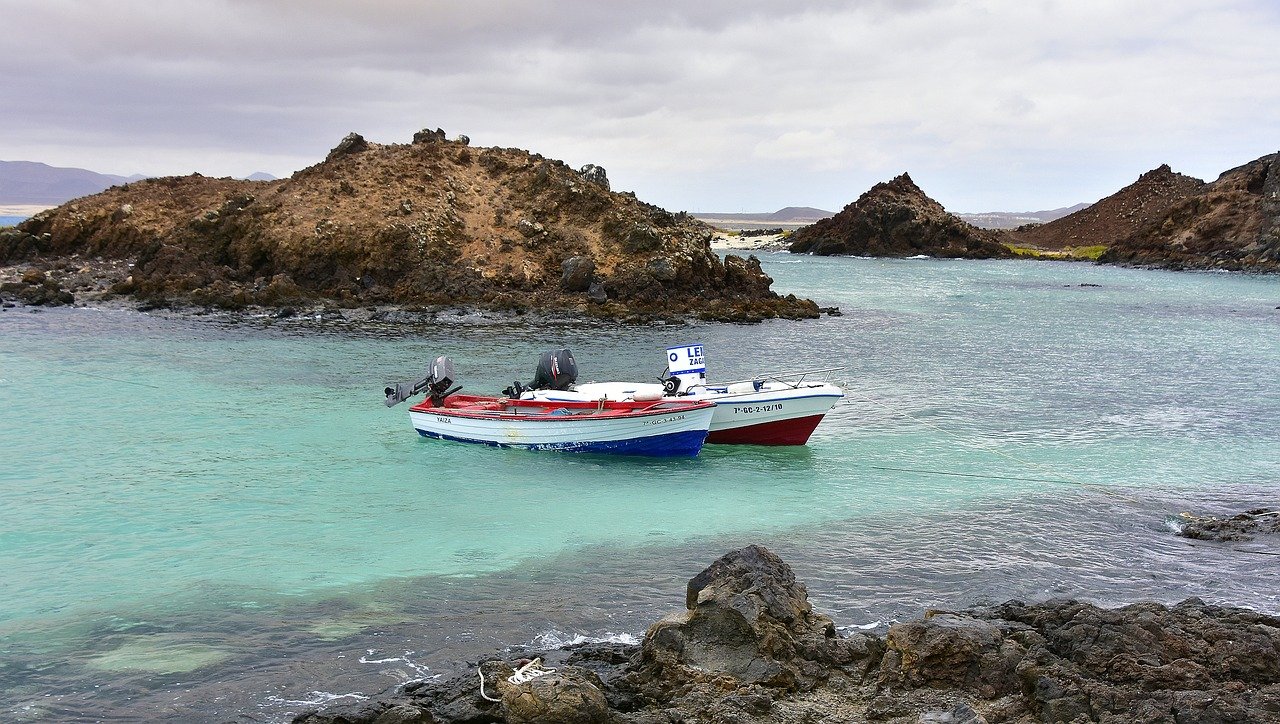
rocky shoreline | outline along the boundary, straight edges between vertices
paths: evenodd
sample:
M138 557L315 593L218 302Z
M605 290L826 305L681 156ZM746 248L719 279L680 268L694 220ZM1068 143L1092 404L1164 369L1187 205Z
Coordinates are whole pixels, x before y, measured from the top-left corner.
M353 305L330 299L289 299L275 305L249 304L234 306L212 303L200 304L189 299L139 298L118 291L130 278L135 264L129 259L84 258L73 255L48 259L38 259L14 265L0 265L0 311L24 307L34 310L45 307L73 306L131 310L150 313L165 313L180 317L213 317L230 321L272 320L340 324L401 326L442 323L497 322L535 318L541 324L560 322L582 324L620 322L626 324L685 324L696 321L712 321L753 324L775 316L764 310L755 310L749 305L712 306L696 312L637 310L624 307L604 308L581 304L552 309L510 304L498 306L466 302L433 304L384 303ZM815 308L815 314L840 315L838 307Z
M297 724L547 722L616 724L863 722L957 724L1009 722L1271 722L1280 720L1280 618L1191 599L1172 607L1144 602L1110 610L1070 599L1028 604L1017 601L960 611L929 610L921 619L895 623L884 637L862 632L842 634L830 618L811 607L806 589L785 562L763 547L749 546L724 556L688 582L684 609L652 625L639 645L596 643L485 661L447 678L407 683L371 699L302 712L294 720Z

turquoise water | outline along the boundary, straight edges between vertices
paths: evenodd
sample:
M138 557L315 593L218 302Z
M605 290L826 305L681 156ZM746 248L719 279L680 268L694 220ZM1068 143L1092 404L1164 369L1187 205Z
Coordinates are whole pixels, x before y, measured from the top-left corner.
M980 600L1074 594L1107 603L1190 596L1280 612L1280 581L1265 543L1197 547L1169 535L1163 517L1183 509L1214 513L1276 503L1280 478L1280 278L1219 274L1180 274L1055 263L843 259L764 254L775 288L841 307L843 316L748 326L539 325L527 320L460 317L434 327L317 326L304 320L171 319L122 310L9 309L0 314L0 676L1 718L58 721L97 717L278 718L329 695L372 691L508 645L576 637L632 636L683 601L683 581L729 548L760 541L780 550L839 625L884 625L928 605L963 606ZM506 451L419 439L404 409L382 406L383 384L413 378L438 353L452 356L467 391L491 392L530 376L541 350L572 347L584 379L649 379L661 371L665 346L704 342L713 378L734 379L767 370L845 366L832 377L850 392L802 449L711 447L695 460L631 459Z

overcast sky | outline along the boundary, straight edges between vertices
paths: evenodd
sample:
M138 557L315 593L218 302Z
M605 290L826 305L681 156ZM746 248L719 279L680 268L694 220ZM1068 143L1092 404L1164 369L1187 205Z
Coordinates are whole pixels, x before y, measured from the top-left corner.
M1280 149L1280 0L899 0L808 1L688 0L529 2L494 0L276 0L0 0L0 159L37 161L110 173L245 175L261 169L281 177L318 161L349 130L381 143L406 142L424 126L470 136L474 145L524 148L572 164L605 166L614 187L674 211L771 211L790 204L838 210L872 185L907 170L922 188L952 211L1037 210L1095 201L1162 163L1202 179Z

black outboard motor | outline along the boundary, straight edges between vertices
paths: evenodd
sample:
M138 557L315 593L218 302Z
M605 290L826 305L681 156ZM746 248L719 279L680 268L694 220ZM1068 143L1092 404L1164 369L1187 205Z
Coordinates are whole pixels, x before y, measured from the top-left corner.
M391 407L424 391L428 391L430 398L435 406L441 406L445 398L461 389L461 385L449 390L456 376L453 361L448 356L439 356L430 365L426 375L413 383L396 383L394 387L383 388L386 395L386 406Z
M566 348L558 350L545 352L540 357L534 379L530 386L531 389L545 389L565 391L576 381L578 372L576 362L571 351Z
M566 348L545 352L540 357L533 381L525 386L518 381L504 390L503 394L512 398L518 398L524 391L545 389L563 391L567 390L577 379L578 369L572 352Z

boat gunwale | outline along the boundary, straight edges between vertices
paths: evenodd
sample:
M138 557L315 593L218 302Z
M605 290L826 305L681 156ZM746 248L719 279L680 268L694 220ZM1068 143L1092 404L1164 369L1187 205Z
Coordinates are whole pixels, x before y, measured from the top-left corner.
M560 422L606 421L625 420L700 411L716 407L715 403L707 400L660 400L649 402L611 401L568 401L549 401L523 400L473 395L462 396L476 401L499 402L505 409L492 410L430 405L430 400L425 400L409 408L410 413L432 414L469 419L492 421ZM510 407L538 408L544 411L523 413L509 411ZM553 409L574 409L578 414L554 414ZM678 405L654 410L660 405Z

